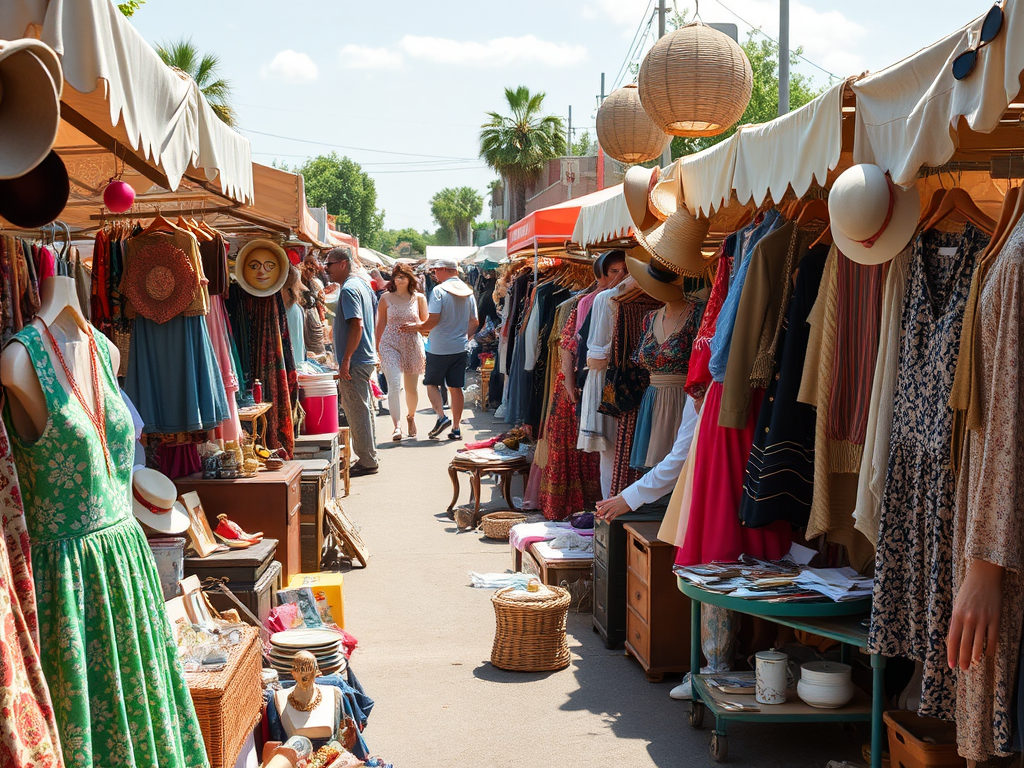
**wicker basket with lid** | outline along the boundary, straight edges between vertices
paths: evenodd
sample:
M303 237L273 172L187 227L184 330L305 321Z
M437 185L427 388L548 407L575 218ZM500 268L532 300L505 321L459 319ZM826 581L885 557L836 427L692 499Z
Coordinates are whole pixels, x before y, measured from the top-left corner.
M570 664L570 656L566 636L566 618L571 599L569 591L559 587L542 587L539 592L532 593L509 587L497 591L492 597L496 619L496 629L490 662L496 667L512 671L549 671L563 669Z

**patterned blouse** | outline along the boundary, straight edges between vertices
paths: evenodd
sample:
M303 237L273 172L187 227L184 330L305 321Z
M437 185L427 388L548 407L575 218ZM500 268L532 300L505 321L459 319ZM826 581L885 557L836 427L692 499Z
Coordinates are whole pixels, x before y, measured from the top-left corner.
M660 309L648 314L644 321L642 339L633 356L633 361L646 369L651 373L687 375L690 356L704 309L705 303L695 303L687 318L680 329L667 338L661 344L657 341L654 330L657 317Z

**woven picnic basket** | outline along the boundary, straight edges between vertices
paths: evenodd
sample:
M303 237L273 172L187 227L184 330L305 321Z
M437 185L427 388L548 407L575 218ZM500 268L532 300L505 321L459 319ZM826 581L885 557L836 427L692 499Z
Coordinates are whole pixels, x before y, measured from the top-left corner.
M566 636L566 616L571 600L568 590L558 587L542 587L539 592L533 593L509 587L497 591L492 597L496 620L496 628L490 661L495 667L512 671L548 671L562 669L570 664L570 656Z
M187 673L185 677L202 732L211 768L233 768L246 739L261 719L264 705L261 674L262 656L258 629L244 627L242 641L231 649L229 660L225 668L218 672Z
M481 526L485 537L492 539L505 540L509 539L511 528L515 525L526 521L526 515L506 510L487 514L482 517Z

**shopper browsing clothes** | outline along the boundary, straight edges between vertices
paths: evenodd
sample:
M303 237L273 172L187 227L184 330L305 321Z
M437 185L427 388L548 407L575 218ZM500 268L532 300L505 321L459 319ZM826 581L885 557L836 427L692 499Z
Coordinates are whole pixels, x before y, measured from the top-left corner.
M461 421L464 404L463 390L468 359L467 344L478 326L476 302L471 288L459 278L457 265L452 259L438 259L429 268L438 284L430 292L428 302L428 319L423 323L410 322L403 324L402 329L406 333L429 332L429 349L426 353L426 370L424 381L431 404L438 418L429 435L432 439L436 438L451 424L448 439L461 440ZM447 386L450 396L451 417L445 416L440 388Z
M376 338L382 369L388 384L388 406L394 427L392 441L402 441L402 432L400 426L401 397L404 386L407 409L408 437L416 437L415 413L418 407L418 377L425 372L424 344L421 335L400 332L403 324L424 322L428 317L427 298L419 291L416 276L409 265L397 263L378 305Z
M333 337L334 348L340 376L339 387L342 407L351 432L353 449L359 460L351 468L350 475L355 477L378 473L378 463L374 418L375 405L370 383L377 361L374 345L375 315L371 290L366 282L353 274L354 256L350 248L340 247L329 251L327 257L327 273L330 280L341 286Z

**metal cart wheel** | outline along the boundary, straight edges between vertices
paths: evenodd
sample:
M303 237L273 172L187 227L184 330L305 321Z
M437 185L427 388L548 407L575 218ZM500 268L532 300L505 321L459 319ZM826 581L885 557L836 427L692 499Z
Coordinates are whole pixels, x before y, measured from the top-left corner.
M720 734L716 731L712 733L710 748L710 753L713 760L720 763L726 761L728 754L728 737L724 734Z
M698 701L691 701L689 713L689 723L691 728L698 729L703 728L704 724L705 707L703 703Z

